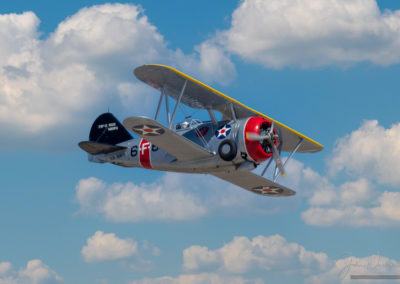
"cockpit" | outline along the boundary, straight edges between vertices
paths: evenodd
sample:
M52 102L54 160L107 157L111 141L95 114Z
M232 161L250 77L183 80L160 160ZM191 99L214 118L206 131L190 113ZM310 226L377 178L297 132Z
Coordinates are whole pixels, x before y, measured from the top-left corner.
M203 123L201 120L197 119L186 119L182 122L177 123L174 125L174 129L177 130L186 130L192 129L199 125Z

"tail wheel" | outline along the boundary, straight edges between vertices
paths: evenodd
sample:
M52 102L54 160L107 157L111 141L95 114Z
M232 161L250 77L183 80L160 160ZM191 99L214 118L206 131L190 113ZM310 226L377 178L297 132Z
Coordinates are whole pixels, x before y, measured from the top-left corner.
M236 157L237 151L237 147L236 143L233 140L227 139L223 141L222 141L219 146L218 148L218 152L221 158L226 161L231 161Z

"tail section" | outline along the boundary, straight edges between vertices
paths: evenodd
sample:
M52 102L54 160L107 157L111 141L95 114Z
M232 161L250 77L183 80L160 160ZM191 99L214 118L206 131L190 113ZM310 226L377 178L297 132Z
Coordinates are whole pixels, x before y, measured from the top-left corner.
M91 128L89 136L89 141L93 142L106 144L111 145L115 145L128 140L132 139L132 137L128 131L124 127L117 119L113 114L109 113L103 113L95 120Z
M104 113L97 118L94 122L91 128L89 136L89 141L83 141L78 144L78 146L89 154L89 160L93 162L102 163L105 162L95 156L101 154L107 154L119 151L125 150L126 147L115 145L133 138L120 122L116 119L114 115L110 113Z
M83 141L79 143L78 142L78 146L89 154L94 155L103 154L107 154L126 149L126 147L112 145L94 142L88 141Z

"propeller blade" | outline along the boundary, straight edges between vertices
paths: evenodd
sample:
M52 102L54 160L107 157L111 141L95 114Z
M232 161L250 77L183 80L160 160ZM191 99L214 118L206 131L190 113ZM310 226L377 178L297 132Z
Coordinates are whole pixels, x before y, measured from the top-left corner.
M280 172L283 178L284 176L285 178L285 173L283 165L280 156L279 152L276 147L275 143L275 139L277 139L279 135L274 134L274 123L272 120L270 128L267 135L260 135L256 133L247 133L247 139L254 141L258 141L267 140L270 145L272 149L272 151L273 157Z
M274 127L274 121L272 121L271 124L269 132L270 135L273 135Z

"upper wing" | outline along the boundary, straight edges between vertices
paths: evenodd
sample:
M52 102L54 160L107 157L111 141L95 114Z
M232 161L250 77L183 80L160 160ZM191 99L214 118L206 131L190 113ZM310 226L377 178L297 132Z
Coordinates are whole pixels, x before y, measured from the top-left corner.
M125 127L141 137L147 140L161 149L174 156L181 161L197 160L200 159L209 158L213 156L213 154L196 144L184 137L167 128L158 122L149 118L143 117L131 117L124 120L123 124Z
M182 97L181 102L193 108L198 108L202 109L215 110L221 112L226 119L233 119L230 104L232 104L237 118L246 118L252 116L261 116L273 122L274 120L275 128L280 135L280 139L282 143L282 151L292 152L301 138L304 140L297 152L304 153L310 153L317 152L323 149L322 145L300 133L277 121L259 112L248 107L218 91L175 69L168 66L158 65L144 65L135 69L134 73L137 78L151 86L157 89L163 89L165 93L175 99L177 99L186 80L187 82L184 95Z
M227 181L257 194L280 197L281 196L288 196L295 195L296 192L283 186L262 177L251 172L243 171L235 171L231 172L213 172L212 175Z

